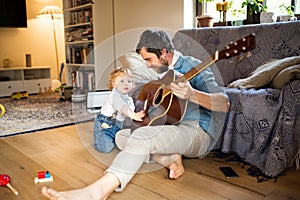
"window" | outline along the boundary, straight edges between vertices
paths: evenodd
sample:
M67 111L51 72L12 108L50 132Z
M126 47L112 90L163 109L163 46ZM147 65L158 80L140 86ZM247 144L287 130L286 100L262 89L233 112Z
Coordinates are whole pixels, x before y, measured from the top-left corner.
M283 15L288 13L285 12L285 7L290 6L291 4L291 0L282 0L274 1L268 0L267 2L266 0L267 10L270 11L275 12L279 15Z
M244 0L235 0L233 1L229 1L228 0L230 9L226 12L226 20L229 21L240 19L246 19L246 10L244 7L242 10L241 5ZM207 14L212 15L215 19L215 21L220 21L220 17L222 22L222 13L218 12L216 9L216 3L224 2L220 0L218 1L217 1L206 3L207 7ZM220 15L221 13L221 17Z
M267 10L271 12L275 12L279 15L282 15L287 14L285 10L285 7L293 5L295 13L299 13L300 15L300 0L276 0L278 1L270 0L264 0L264 4L267 6ZM241 20L246 19L246 8L241 9L241 5L244 0L227 0L229 3L230 8L226 13L226 20L228 21ZM221 3L224 1L222 0L216 0L212 2L205 2L199 13L212 15L215 19L216 22L220 21L220 18L222 22L222 14L221 16L219 15L223 13L219 13L216 9L216 3ZM202 9L203 11L202 13L201 11Z

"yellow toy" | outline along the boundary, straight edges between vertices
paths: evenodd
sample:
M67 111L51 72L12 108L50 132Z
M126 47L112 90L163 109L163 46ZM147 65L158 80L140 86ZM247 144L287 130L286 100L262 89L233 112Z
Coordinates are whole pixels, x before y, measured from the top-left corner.
M12 93L11 97L13 100L26 99L28 98L28 92L26 91L22 91L20 92L16 92Z
M5 113L5 108L1 103L0 105L0 109L1 113L0 111L0 117L2 117Z

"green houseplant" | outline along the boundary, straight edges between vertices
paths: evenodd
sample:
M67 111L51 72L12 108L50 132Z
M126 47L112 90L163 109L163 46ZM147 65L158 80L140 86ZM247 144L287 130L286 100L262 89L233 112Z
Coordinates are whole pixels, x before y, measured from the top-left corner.
M282 3L279 7L280 11L284 14L280 16L281 19L279 20L284 21L292 21L297 19L296 17L295 19L294 12L294 6L283 4Z
M243 1L241 6L242 8L246 7L249 8L249 14L251 15L263 12L264 11L266 11L267 7L263 5L263 0L245 0L244 3Z
M279 7L281 12L284 13L285 13L291 16L294 16L294 10L293 12L294 6L283 4L282 3Z
M232 8L231 13L233 17L232 25L234 26L238 25L242 25L243 23L243 19L242 21L241 16L246 14L246 11L243 9L233 9Z
M242 2L241 7L242 8L246 7L247 9L247 17L246 24L249 24L260 23L260 13L267 10L267 7L263 5L263 0L246 0Z
M206 2L213 2L215 0L197 0L201 3Z

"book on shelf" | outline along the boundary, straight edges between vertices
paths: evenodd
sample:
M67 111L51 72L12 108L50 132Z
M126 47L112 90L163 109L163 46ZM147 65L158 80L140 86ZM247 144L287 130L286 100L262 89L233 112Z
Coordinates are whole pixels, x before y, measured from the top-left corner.
M93 44L90 44L86 46L88 47L72 46L70 46L66 48L66 59L67 63L80 64L94 64L94 51L93 53L94 48Z
M81 41L82 40L83 41L87 41L94 40L94 39L93 35L90 35L82 37Z
M71 15L69 25L72 25L84 23L91 22L91 20L92 10L90 9L86 9L88 10L77 11L73 11L69 14Z
M90 15L91 11L92 10L88 10L84 11L84 21L86 22L90 22L90 18L91 14Z
M92 3L92 0L67 0L70 2L68 4L70 8L73 7L75 7L83 5L90 3Z
M87 58L87 63L95 64L94 55L94 46L93 44L89 44L87 47L86 52L87 56L86 60Z
M87 28L82 31L82 36L91 35L93 34L93 29L91 28Z
M85 89L89 91L91 91L95 90L95 75L94 71L81 71L77 70L79 71L72 71L71 76L72 80L71 81L72 87L81 88Z
M82 48L81 52L81 56L82 60L80 61L84 64L87 64L87 52L85 48Z
M77 29L70 29L70 30L65 32L65 38L66 42L80 41L93 40L93 32L92 28L89 27L84 29L83 28Z

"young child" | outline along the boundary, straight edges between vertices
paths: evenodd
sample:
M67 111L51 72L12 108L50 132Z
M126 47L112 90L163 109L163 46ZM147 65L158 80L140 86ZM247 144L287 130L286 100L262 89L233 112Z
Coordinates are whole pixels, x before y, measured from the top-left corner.
M116 132L123 128L126 117L139 121L141 121L144 116L144 110L137 113L134 112L134 105L133 100L128 94L133 88L133 79L129 70L121 68L118 68L111 72L108 87L111 92L107 98L104 104L101 109L101 112L97 116L95 120L94 129L94 146L97 151L104 153L108 153L114 149L115 145L114 141Z

